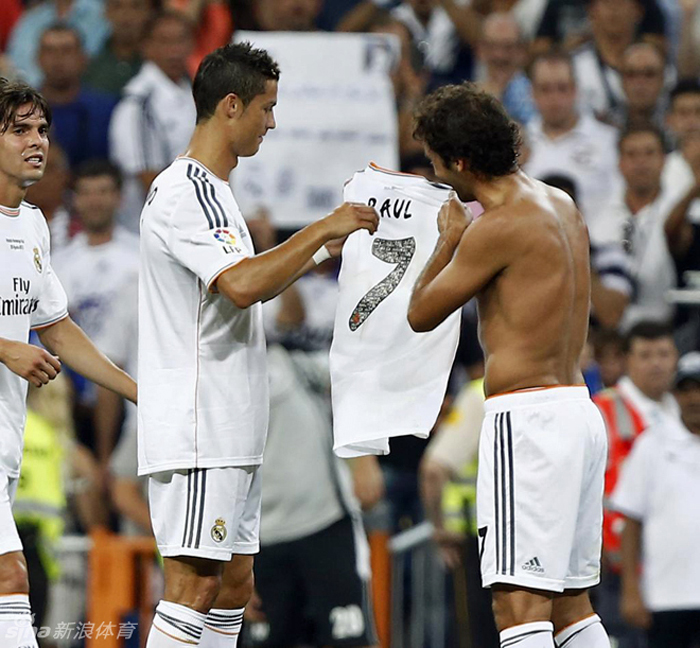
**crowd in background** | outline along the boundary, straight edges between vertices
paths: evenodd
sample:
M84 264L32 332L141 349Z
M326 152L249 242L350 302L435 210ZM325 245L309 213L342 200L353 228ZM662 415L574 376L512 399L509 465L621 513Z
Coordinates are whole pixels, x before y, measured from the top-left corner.
M615 487L634 488L622 467L640 433L681 417L687 380L700 382L697 353L700 347L700 0L155 0L2 0L0 19L0 75L23 78L41 90L52 108L51 150L45 177L28 191L28 201L42 208L51 229L53 265L67 292L72 317L112 359L135 375L139 213L151 182L186 146L196 121L190 83L201 57L242 30L309 32L371 32L399 37L400 57L393 73L401 170L433 177L430 165L412 134L411 113L424 94L443 84L472 81L497 98L522 128L521 165L527 173L571 194L587 222L591 242L592 308L590 337L582 362L585 378L605 418L610 437L603 581L595 596L600 613L619 646L643 647L652 614L693 610L700 615L700 552L690 550L697 529L670 520L675 543L641 543L654 507ZM326 496L308 508L332 521L354 496L366 513L366 523L397 532L428 517L436 525L435 539L448 566L468 570L470 583L478 579L475 532L467 510L474 500L469 487L483 406L473 383L483 376L483 360L476 333L476 311L471 303L464 309L462 338L444 411L431 444L415 438L396 440L388 457L359 460L349 467L353 485L332 493L336 471L346 471L326 452L330 433L325 372L333 325L337 268L323 266L265 307L272 377L271 458L264 475L270 485L263 502L263 547L288 540L289 506L301 511L314 489L307 475L284 474L301 489L294 498L279 476L291 451L316 457L314 483L326 483ZM49 547L67 530L82 532L104 525L124 533L151 533L143 485L136 477L135 415L112 394L72 376L30 396L26 449L17 513L29 556L35 547L46 588L32 586L33 597L45 596L59 569ZM268 214L245 214L258 250L273 246L279 237ZM639 583L634 560L658 560L685 565L685 569L653 571L666 583ZM700 452L684 438L678 450L692 470L683 489L700 494ZM647 451L634 470L655 474L654 454ZM477 625L490 628L487 607L472 602ZM624 530L637 528L626 563ZM485 631L473 645L494 646L495 635ZM462 494L449 511L450 483ZM294 426L294 443L277 441ZM295 538L315 530L311 519ZM687 597L668 596L682 588ZM47 605L32 604L39 615Z

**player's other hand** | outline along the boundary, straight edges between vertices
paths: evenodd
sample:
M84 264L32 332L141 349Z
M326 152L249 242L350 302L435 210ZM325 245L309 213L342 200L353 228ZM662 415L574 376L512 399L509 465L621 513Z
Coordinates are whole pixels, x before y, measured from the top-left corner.
M446 567L451 570L457 569L462 563L462 555L465 541L465 537L461 534L448 531L444 529L434 529L433 538L437 545L440 556Z
M267 620L266 616L263 611L263 604L261 599L256 590L254 590L249 601L244 610L244 619L250 623L265 623Z
M450 198L442 205L438 215L438 230L441 235L455 236L460 239L463 233L473 220L473 216L471 212L458 198L455 192L451 192Z
M648 629L651 624L651 617L650 613L646 607L639 591L627 591L622 594L620 605L620 609L622 616L630 625L643 629Z
M376 232L379 222L379 218L375 209L363 204L345 202L322 220L326 228L327 240L340 239L360 229L364 229L368 231L372 234Z
M61 370L61 366L57 357L52 355L45 350L37 346L16 341L4 340L0 344L0 361L4 364L14 373L25 379L35 387L40 387L56 377Z

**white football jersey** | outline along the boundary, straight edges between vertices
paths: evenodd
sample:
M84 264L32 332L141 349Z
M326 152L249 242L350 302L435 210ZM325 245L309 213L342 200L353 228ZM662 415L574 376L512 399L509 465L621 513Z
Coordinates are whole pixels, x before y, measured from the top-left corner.
M423 177L396 173L371 165L363 171L356 173L345 187L345 201L374 205L380 216L379 227L374 237L364 230L352 234L344 244L339 282L340 292L331 351L331 366L335 451L341 457L389 453L389 437L408 435L427 437L439 413L459 339L460 312L456 312L432 332L416 333L408 325L407 312L413 287L433 252L438 238L437 213L449 194L449 187L429 182Z
M0 320L0 338L28 343L30 331L56 323L67 316L67 301L65 293L51 266L50 253L50 239L48 225L41 211L28 203L22 203L19 208L13 209L0 206ZM26 397L28 382L12 372L0 362L0 470L15 478L19 476L23 445L23 434L26 416Z
M262 459L268 420L268 383L261 303L242 310L210 288L222 272L254 253L251 237L229 186L193 158L179 157L154 180L141 215L141 255L139 285L139 330L138 363L139 389L138 426L139 475L179 469L258 465Z

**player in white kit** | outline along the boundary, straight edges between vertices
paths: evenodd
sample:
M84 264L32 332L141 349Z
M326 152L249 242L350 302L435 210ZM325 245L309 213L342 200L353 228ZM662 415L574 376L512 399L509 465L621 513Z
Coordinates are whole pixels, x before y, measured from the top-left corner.
M273 128L279 68L266 52L244 44L224 46L208 55L199 67L193 85L198 122L186 154L161 173L152 184L141 215L141 259L139 309L139 473L149 475L150 510L157 544L164 558L165 593L157 608L147 646L157 648L186 644L233 647L237 644L244 608L253 590L252 559L259 547L260 479L258 468L262 460L268 418L268 381L260 302L272 298L321 260L340 253L340 239L361 228L374 232L379 218L371 207L347 204L268 251L256 256L247 227L226 180L241 158L256 154L268 130Z
M443 206L437 223L441 234L434 252L415 287L407 316L415 331L431 330L472 297L477 297L481 341L486 357L485 391L487 396L481 437L477 486L477 518L481 547L482 584L491 588L501 648L611 648L607 634L592 607L586 590L599 582L602 535L602 499L608 440L604 425L584 383L578 363L587 334L590 299L590 266L587 230L580 214L567 194L527 177L518 167L519 132L496 99L468 84L444 87L426 98L416 114L416 131L440 179L454 187L462 201L477 199L486 211L475 221L455 198Z
M133 380L101 354L68 316L66 296L51 266L48 223L39 209L23 201L28 187L43 177L49 146L50 109L41 95L25 84L8 82L0 77L0 268L0 437L0 648L37 647L32 628L26 563L12 513L12 505L20 473L28 382L39 388L57 376L63 361L86 378L136 402L136 386ZM37 331L41 341L52 353L27 343L31 329Z

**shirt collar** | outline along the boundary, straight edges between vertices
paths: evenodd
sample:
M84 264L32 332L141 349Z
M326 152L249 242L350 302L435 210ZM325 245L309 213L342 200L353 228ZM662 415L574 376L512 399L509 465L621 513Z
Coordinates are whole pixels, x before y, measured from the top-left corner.
M646 428L656 423L664 415L679 419L679 407L674 397L669 393L664 394L661 402L654 401L643 394L628 376L624 376L617 382L617 387L620 393L631 402L634 407L641 413L645 421Z

